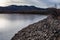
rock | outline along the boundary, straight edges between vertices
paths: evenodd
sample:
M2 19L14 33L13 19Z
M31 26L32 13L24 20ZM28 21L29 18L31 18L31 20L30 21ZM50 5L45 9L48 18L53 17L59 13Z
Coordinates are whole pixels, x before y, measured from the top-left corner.
M21 30L17 33L16 33L14 37L13 36L11 40L60 40L60 20L56 19L55 20L52 16L48 16L47 18L43 20L36 23L32 24Z

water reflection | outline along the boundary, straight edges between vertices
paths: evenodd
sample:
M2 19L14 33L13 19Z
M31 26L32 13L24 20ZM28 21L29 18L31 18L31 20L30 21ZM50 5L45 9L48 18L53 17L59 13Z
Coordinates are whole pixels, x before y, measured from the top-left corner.
M30 24L32 24L41 20L47 17L48 16L42 15L38 15L34 14L36 15L30 14L0 14L0 40L10 40L14 35L16 33L23 28L29 25Z

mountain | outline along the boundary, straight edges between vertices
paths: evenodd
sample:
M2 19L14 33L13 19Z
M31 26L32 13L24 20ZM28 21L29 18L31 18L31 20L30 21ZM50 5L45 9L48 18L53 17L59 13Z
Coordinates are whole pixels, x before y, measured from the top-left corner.
M11 40L60 40L60 20L56 19L55 19L50 15L45 19L36 23L32 24L21 30L13 36Z
M0 7L0 12L1 10L4 11L8 11L6 10L11 11L27 11L38 10L46 10L42 8L38 8L34 6L21 6L13 5L9 5L11 6L4 7Z

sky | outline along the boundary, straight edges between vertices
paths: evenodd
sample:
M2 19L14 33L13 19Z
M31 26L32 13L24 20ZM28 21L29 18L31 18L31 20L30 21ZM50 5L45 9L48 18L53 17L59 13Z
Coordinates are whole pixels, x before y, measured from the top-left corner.
M0 6L4 6L13 5L30 5L28 6L32 5L38 7L46 8L47 7L51 7L55 5L53 4L57 4L59 9L60 5L59 7L60 1L60 0L0 0Z

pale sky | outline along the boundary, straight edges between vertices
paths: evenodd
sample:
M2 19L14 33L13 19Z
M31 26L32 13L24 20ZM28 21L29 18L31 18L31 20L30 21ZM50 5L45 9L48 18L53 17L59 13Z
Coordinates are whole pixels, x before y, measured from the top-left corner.
M44 8L54 6L55 3L59 5L57 6L60 7L59 4L60 6L60 0L0 0L0 6L3 6L14 5L12 4L17 5L30 5L28 6L33 5L37 7L41 7Z

